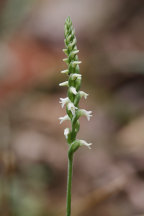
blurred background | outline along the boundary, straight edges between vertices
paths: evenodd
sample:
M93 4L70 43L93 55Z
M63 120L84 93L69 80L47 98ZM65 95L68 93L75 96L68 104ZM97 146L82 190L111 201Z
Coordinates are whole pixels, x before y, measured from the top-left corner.
M64 56L62 49L64 45L64 21L67 16L71 16L75 29L80 52L79 58L84 63L80 66L83 77L82 89L90 94L87 101L81 100L81 107L93 111L93 117L89 123L85 118L81 118L81 128L78 137L93 143L92 150L83 147L75 154L72 194L72 216L144 216L144 27L144 0L138 0L50 0L0 0L0 7L0 216L65 216L66 188L67 164L67 145L62 131L68 124L59 125L59 117L65 115L65 110L60 109L59 98L66 96L66 88L61 88L57 85L67 78L59 72L67 68L62 60Z

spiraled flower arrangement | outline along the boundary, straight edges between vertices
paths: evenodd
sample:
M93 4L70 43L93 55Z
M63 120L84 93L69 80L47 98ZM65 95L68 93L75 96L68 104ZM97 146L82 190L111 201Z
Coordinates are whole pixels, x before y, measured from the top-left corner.
M63 50L66 55L68 57L62 60L68 65L68 69L61 71L61 73L68 75L68 81L63 82L58 85L63 86L64 86L68 87L67 96L66 98L60 98L60 102L62 107L66 106L66 113L67 113L64 117L60 117L60 124L67 120L71 120L71 129L67 127L64 131L64 134L67 141L69 147L68 154L68 169L67 190L67 216L71 216L71 194L72 178L72 174L73 160L74 152L76 152L80 146L86 146L89 148L91 147L91 143L88 143L84 140L75 139L80 128L79 118L82 116L87 116L85 117L89 120L92 115L92 111L88 111L84 109L80 109L79 106L79 102L81 98L87 99L88 94L83 91L80 91L82 76L80 73L79 64L81 64L81 62L78 58L78 54L79 50L77 49L76 42L75 32L70 17L68 17L65 22L64 29L65 41L64 39L65 45L65 49L63 49Z

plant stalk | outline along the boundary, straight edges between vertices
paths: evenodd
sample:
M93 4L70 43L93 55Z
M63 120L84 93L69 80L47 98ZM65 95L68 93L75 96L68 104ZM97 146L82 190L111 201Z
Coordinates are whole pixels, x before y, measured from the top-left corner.
M73 163L73 155L69 156L68 157L68 170L67 185L67 216L70 216L71 214L71 193L72 181L72 177Z

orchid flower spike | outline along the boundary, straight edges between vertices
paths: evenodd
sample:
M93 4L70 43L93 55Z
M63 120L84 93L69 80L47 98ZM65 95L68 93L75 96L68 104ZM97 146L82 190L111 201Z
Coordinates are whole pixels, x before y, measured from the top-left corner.
M92 116L92 111L88 111L84 109L80 109L79 106L79 101L83 96L86 100L88 96L88 94L83 91L80 91L81 84L82 80L82 76L80 73L80 66L81 62L78 57L79 50L77 48L77 41L75 36L75 32L70 17L68 17L65 22L64 31L65 38L64 43L65 43L65 47L63 50L66 56L66 58L62 60L67 64L67 69L61 71L62 74L66 74L68 78L68 80L63 82L58 85L61 86L66 86L68 87L67 96L66 98L60 98L60 103L62 107L63 108L66 104L66 113L67 113L64 117L60 117L59 120L60 120L60 124L67 120L70 120L71 125L71 129L69 128L64 129L64 135L68 144L69 148L68 153L68 170L67 203L67 216L71 216L71 195L72 169L73 157L74 153L78 150L78 148L82 146L87 146L90 150L92 143L88 143L84 140L78 140L76 139L78 131L79 131L80 127L79 118L84 115L88 120L89 121Z
M80 90L81 83L82 79L82 74L81 76L79 65L81 62L78 57L79 50L77 48L77 41L75 36L75 32L70 18L69 16L66 20L64 28L64 32L65 38L64 43L65 41L65 47L63 50L66 56L66 58L64 58L64 62L68 65L67 69L61 71L61 73L69 75L68 76L68 80L63 82L58 85L61 86L67 86L68 88L68 93L66 98L60 98L60 103L62 107L63 108L66 104L66 109L67 115L64 116L59 118L60 120L60 124L64 122L66 120L70 120L72 128L71 132L68 131L71 130L67 128L64 130L64 134L66 138L67 139L68 133L72 133L69 139L67 141L69 146L70 145L76 140L76 136L80 128L79 119L80 116L86 116L87 120L89 121L92 116L92 111L88 111L84 109L80 109L79 106L79 101L83 96L86 100L88 96L88 94L83 91ZM84 144L82 145L86 145L86 142L82 141L80 142Z

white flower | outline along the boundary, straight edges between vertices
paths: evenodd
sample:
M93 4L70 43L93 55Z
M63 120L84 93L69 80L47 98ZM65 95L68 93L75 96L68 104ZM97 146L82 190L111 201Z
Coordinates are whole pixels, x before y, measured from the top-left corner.
M70 42L70 40L72 36L73 35L69 35L67 38L67 42Z
M64 135L66 138L67 140L68 138L68 136L70 132L70 129L69 128L65 128L64 131Z
M82 75L80 74L75 73L71 75L73 81L74 80L78 78L79 78L80 80Z
M74 87L70 87L70 91L75 95L77 94L76 88Z
M79 111L81 116L82 115L86 116L88 121L90 120L90 117L92 117L92 111L88 111L84 109L80 109Z
M73 61L72 64L73 68L74 67L77 65L83 63L80 61Z
M65 104L69 103L70 101L68 97L64 98L60 98L59 104L60 102L62 107L63 108Z
M69 102L68 105L68 110L70 110L71 111L74 116L75 114L75 110L79 108L75 107L73 103L71 102Z
M59 120L60 120L60 124L62 124L64 121L69 120L70 120L69 116L67 115L63 116L65 117L60 117Z
M88 94L83 91L79 91L80 97L84 97L86 100L88 96Z
M67 56L67 49L63 49L63 51Z
M61 83L60 82L59 86L68 86L68 81L66 81Z
M80 146L86 145L84 146L87 146L90 150L91 148L92 143L88 143L84 140L79 140Z
M75 50L71 52L71 56L74 57L74 55L75 55L80 52L78 51L80 50Z
M63 61L66 63L68 63L68 58L64 58Z
M61 73L69 74L68 73L68 69L64 70L62 70Z
M72 43L68 44L68 49L71 50L72 50L73 47L76 43L76 38L74 38Z

